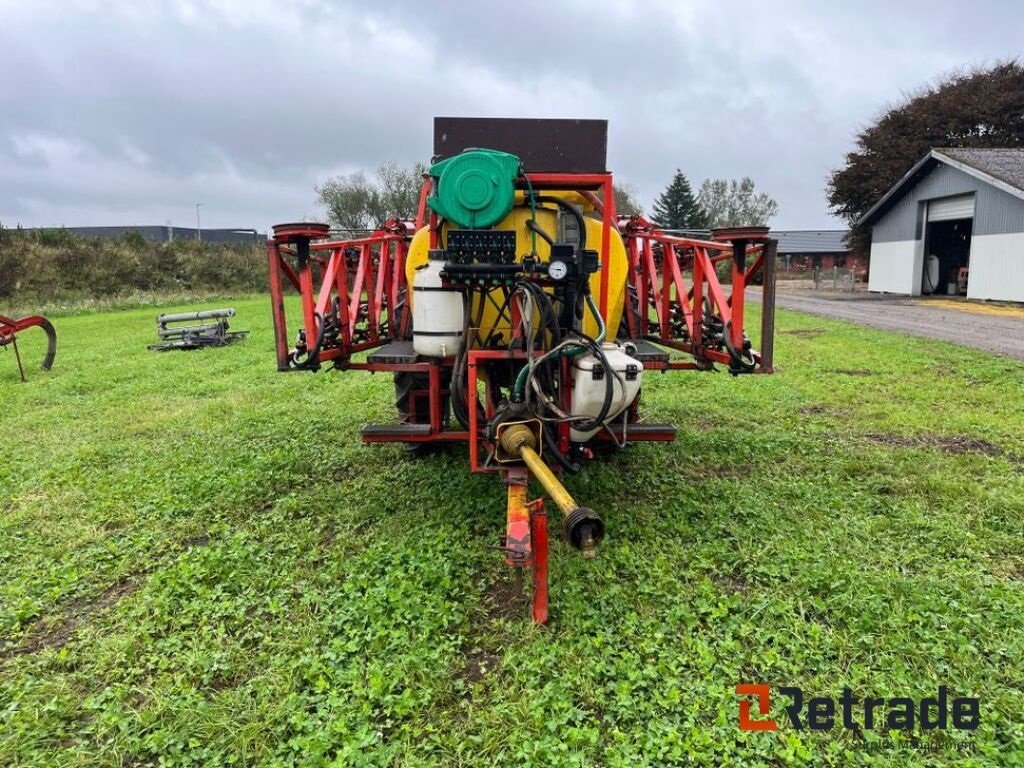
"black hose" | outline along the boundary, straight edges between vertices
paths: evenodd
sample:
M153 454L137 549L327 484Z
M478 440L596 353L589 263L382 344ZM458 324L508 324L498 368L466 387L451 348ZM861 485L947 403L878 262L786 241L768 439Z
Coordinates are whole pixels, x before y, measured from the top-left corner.
M49 320L43 318L39 326L45 333L48 340L47 351L40 368L45 371L50 371L55 358L57 339L54 327Z
M462 341L458 349L452 371L450 390L453 414L464 428L468 429L468 406L462 396L463 392L460 367L468 348L467 335L470 327L469 310L470 299L468 291L463 295L464 307L464 332L462 336Z
M542 430L544 440L550 454L554 456L557 461L563 468L572 473L578 473L581 469L580 465L570 462L566 456L559 450L557 442L551 433L550 429L545 425Z
M589 421L575 424L576 428L581 431L588 431L602 427L609 411L614 397L614 388L615 374L601 346L593 339L580 332L581 345L586 347L592 354L599 359L606 372L606 382L605 395L599 413ZM517 284L532 294L541 307L542 323L549 314L552 320L551 327L553 331L553 348L561 342L561 334L552 303L548 294L535 284L524 281ZM548 367L545 372L549 374L548 391L553 390L553 375ZM549 365L550 361L546 361L544 365Z
M301 370L319 370L319 365L318 356L322 346L325 336L326 324L322 315L318 312L314 312L314 316L318 321L318 329L316 341L314 347L307 351L305 360L300 362L293 357L293 363L295 368Z
M749 372L755 370L756 364L751 355L748 359L744 359L741 353L737 351L731 341L731 332L732 322L731 320L723 326L723 340L732 362L731 370L744 371Z
M526 228L535 233L547 242L549 246L554 246L554 239L541 227L533 220L530 219L526 221Z
M450 390L451 395L452 409L459 423L467 430L469 429L469 405L464 392L464 375L469 349L469 331L470 325L469 310L471 306L471 292L467 291L464 295L464 313L465 321L463 339L458 351L453 369ZM477 406L480 426L486 423L486 412L477 400ZM479 317L482 317L482 300Z
M572 214L576 219L579 226L580 239L577 254L586 248L586 223L585 218L580 208L559 197L549 196L538 196L536 195L532 198L535 203L550 203L558 206Z
M541 314L541 325L546 326L552 335L552 348L562 341L561 330L558 321L558 315L555 311L550 295L534 283L526 281L520 281L517 286L530 293L534 300L540 308Z

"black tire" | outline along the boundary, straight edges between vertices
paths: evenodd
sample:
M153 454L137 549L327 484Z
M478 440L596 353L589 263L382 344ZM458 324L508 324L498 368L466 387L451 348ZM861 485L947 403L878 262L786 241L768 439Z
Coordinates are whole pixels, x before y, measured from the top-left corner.
M637 336L639 335L640 321L640 304L637 290L635 286L627 283L626 293L617 336L618 339L629 339L634 338L629 329L628 316L632 316L634 328L638 329Z
M400 424L430 424L430 408L429 399L425 394L429 389L429 375L424 373L401 371L394 373L395 401ZM406 442L406 450L410 456L418 456L436 452L438 444ZM442 411L441 416L442 426L446 428L449 423L449 396L445 396L442 401ZM441 386L446 389L450 386L450 369L442 369ZM415 392L420 392L419 396L413 397Z

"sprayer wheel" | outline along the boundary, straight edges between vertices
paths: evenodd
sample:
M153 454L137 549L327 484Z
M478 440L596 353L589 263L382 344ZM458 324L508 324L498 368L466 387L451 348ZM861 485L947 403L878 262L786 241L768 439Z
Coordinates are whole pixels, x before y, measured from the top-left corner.
M400 424L426 424L430 422L430 406L428 394L429 386L429 375L424 373L401 371L394 373L395 402ZM437 450L437 444L425 443L406 443L406 451L412 456L425 455ZM442 425L447 426L449 421L449 395L442 399ZM446 389L450 383L450 370L442 373L441 386Z
M618 332L618 338L632 338L639 336L640 320L640 306L638 293L636 287L632 285L627 285L625 299ZM632 316L634 328L638 330L636 333L630 332L629 323L627 316Z

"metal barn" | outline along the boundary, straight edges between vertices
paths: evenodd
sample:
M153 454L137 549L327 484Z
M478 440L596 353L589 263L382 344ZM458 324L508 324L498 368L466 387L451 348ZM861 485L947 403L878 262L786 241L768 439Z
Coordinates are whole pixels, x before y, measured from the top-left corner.
M966 294L968 298L1024 302L1024 149L978 149L946 148L933 150L918 163L863 216L859 223L873 227L868 291L909 295L934 294Z

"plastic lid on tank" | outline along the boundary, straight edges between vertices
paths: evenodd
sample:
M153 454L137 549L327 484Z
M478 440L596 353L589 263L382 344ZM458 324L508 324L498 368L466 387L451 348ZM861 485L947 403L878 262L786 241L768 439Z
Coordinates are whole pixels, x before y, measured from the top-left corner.
M519 173L520 161L515 155L488 149L469 149L460 154L434 164L428 173L436 179L435 192L427 201L432 210L460 227L469 228L484 228L493 226L505 218L512 209L515 198L515 180Z

